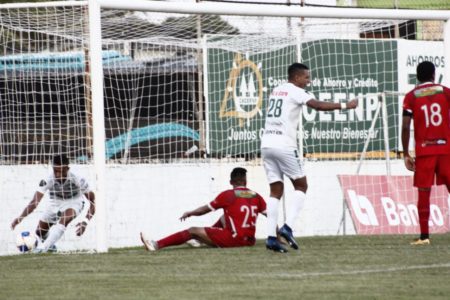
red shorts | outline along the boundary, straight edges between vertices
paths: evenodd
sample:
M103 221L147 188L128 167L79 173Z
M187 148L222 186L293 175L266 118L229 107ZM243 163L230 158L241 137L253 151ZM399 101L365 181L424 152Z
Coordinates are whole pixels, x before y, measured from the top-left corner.
M415 162L414 186L420 188L429 188L434 185L435 181L435 173L436 175L436 185L440 185L444 184L450 187L450 155L432 155L428 156L422 156L416 157Z
M228 229L212 227L206 227L205 229L206 233L216 246L223 248L232 247L253 246L255 243L255 237L233 237L233 233Z

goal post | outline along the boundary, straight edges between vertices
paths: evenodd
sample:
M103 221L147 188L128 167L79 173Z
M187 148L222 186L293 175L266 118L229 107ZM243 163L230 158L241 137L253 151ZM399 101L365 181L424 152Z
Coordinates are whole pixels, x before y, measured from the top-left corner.
M394 9L377 9L337 8L303 7L297 10L287 7L265 5L263 6L257 6L250 4L222 3L219 5L212 3L204 3L200 2L192 3L170 3L158 1L151 1L137 0L132 3L122 0L118 1L104 0L90 0L98 3L104 8L128 10L140 10L156 12L199 14L235 15L248 16L274 16L293 17L316 18L366 19L415 20L436 20L445 21L444 30L444 39L445 49L450 49L450 14L448 10L427 10L405 9L400 10ZM446 84L450 84L450 67L446 66L446 77Z
M197 3L181 2L171 2L153 1L137 0L132 3L122 0L117 1L109 0L93 0L98 2L102 8L126 10L135 10L171 13L194 14L238 15L243 16L262 16L285 17L324 18L375 19L380 19L403 20L407 19L440 20L449 20L449 11L401 9L401 11L390 9L376 9L340 8L336 8L328 7L324 9L320 7L297 7L294 10L292 6L269 5L257 5L250 3L246 4L228 3L221 3L220 6L214 3L196 2Z
M49 158L58 152L68 155L74 168L84 174L96 193L97 212L84 237L76 237L72 226L61 241L61 249L106 251L110 248L139 245L138 230L148 231L157 238L183 228L175 221L182 210L202 204L227 187L229 171L237 165L249 168L249 186L267 197L267 185L260 155L260 139L271 90L286 81L286 67L298 60L311 68L312 82L308 88L318 99L340 103L352 98L360 98L360 107L355 110L321 113L305 108L301 114L300 147L307 165L309 186L307 206L295 229L300 235L334 234L341 219L342 205L336 174L353 173L363 152L370 161L360 171L366 173L387 174L384 157L391 161L393 175L401 173L394 151L399 151L398 119L401 99L396 95L388 95L387 91L404 92L413 82L407 80L412 73L398 62L406 59L405 48L436 48L432 58L449 60L450 39L450 11L298 7L277 5L194 2L91 0L39 3L0 4L0 157L2 206L0 255L14 253L14 239L8 226L29 201L39 180L47 174ZM408 41L417 37L417 27L406 20L438 20L437 29L428 29L426 41ZM33 231L40 212L46 208L40 207L17 230ZM441 64L438 70L448 84L450 79L450 66ZM390 27L400 25L405 38L395 38ZM204 226L212 224L216 215L197 221ZM258 237L264 237L264 226L258 226ZM287 184L287 202L290 190Z
M101 20L101 7L96 1L90 1L88 6L89 8L89 56L91 92L92 101L93 137L93 161L96 177L96 250L99 252L106 252L108 249L107 238L107 216L106 195L105 174L106 170L105 141L105 122L104 105L103 101L104 97L104 88L103 81L104 79L103 70Z
M450 15L448 11L402 10L403 11L376 9L353 9L349 10L338 8L324 10L320 8L306 7L296 10L290 7L223 3L219 6L214 3L165 3L153 1L136 1L131 4L124 1L109 1L102 0L98 2L103 9L127 9L153 12L204 15L276 17L281 16L285 17L355 19L378 19L401 20L409 19L420 20L446 20L444 27L444 49L449 49L450 31L449 32ZM204 65L202 70L204 75L203 80L205 93L207 140L208 155L214 157L225 157L255 151L252 145L237 148L237 152L230 151L221 152L216 156L214 155L210 145L214 148L214 126L214 121L210 117L210 110L215 108L213 102L218 100L213 97L210 100L211 92L216 86L210 81L214 81L214 76L211 76L213 64L208 61L208 49L214 49L214 42L208 43L206 36L197 46L198 51L203 50ZM391 175L390 158L390 150L389 123L396 124L396 117L388 119L388 114L396 110L391 108L388 112L386 95L381 89L378 93L380 101L374 101L380 104L375 111L380 112L382 117L380 121L381 131L379 138L381 142L380 150L384 150L384 155L386 162L386 174ZM235 56L232 63L234 70L242 70L241 64L246 61L252 61L252 54L255 50L250 47L244 47L239 51L243 57ZM236 104L240 106L235 114L228 114L229 117L237 117L241 127L245 122L249 123L249 114L248 107L241 106L243 99L237 100L237 96L233 95ZM241 81L241 92L251 95L255 88L247 82ZM232 71L229 78L230 82L225 89L233 89L236 94L237 79L232 78ZM298 51L293 50L293 57L304 57L302 52L303 46L293 43ZM450 80L449 72L450 68L447 63L444 72L446 81ZM379 45L374 45L372 51L379 51ZM360 147L356 144L353 151L360 152ZM360 99L368 100L371 96L363 95ZM216 51L215 55L227 55ZM219 68L227 68L227 65L219 65ZM373 120L372 125L376 124L376 115ZM382 69L381 72L391 72L387 69ZM397 140L398 132L392 137ZM256 62L256 67L260 68L260 63ZM226 137L219 135L219 138L230 138L230 136ZM264 57L259 56L260 60L264 62ZM370 128L367 140L370 141ZM261 85L257 90L266 88ZM366 144L363 153L368 149ZM200 84L202 83L202 79L199 75ZM248 79L253 80L252 74ZM244 130L243 135L249 134ZM258 71L254 75L258 78ZM299 147L303 149L303 142ZM252 68L250 63L247 68ZM346 151L344 146L341 151ZM390 89L387 85L384 89ZM202 19L197 17L197 21ZM222 112L223 104L220 109ZM352 119L351 115L348 120Z

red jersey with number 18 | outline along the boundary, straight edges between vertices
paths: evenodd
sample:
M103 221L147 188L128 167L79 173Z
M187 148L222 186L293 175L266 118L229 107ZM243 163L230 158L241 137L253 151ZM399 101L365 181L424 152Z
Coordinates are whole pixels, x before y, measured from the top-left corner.
M216 199L209 203L209 207L213 210L221 208L224 210L224 215L226 224L226 228L230 229L233 233L233 237L255 237L255 227L258 214L266 211L266 204L263 198L257 193L244 187L238 187L234 189L227 190L219 194Z
M450 154L450 89L442 85L431 83L425 83L418 86L406 94L403 104L403 109L413 114L415 146L416 156L437 155Z

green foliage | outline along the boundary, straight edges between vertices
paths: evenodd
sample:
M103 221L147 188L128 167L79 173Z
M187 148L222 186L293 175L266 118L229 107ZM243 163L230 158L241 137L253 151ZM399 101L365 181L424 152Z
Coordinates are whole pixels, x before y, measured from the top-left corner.
M106 254L79 254L61 255L55 254L0 257L0 299L266 299L276 297L282 299L448 299L450 288L448 281L450 277L450 235L432 235L432 246L414 247L408 245L413 236L360 236L299 238L301 252L291 251L285 255L266 251L262 240L255 247L226 249L216 249L206 248L194 249L184 246L169 248L153 253L146 252L141 248L115 249Z

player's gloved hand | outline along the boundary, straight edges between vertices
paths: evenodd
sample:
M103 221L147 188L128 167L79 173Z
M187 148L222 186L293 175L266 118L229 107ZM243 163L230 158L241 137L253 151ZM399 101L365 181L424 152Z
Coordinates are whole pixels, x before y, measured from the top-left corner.
M85 231L87 227L88 223L85 221L83 221L79 223L75 226L77 227L76 232L77 236L81 236Z

